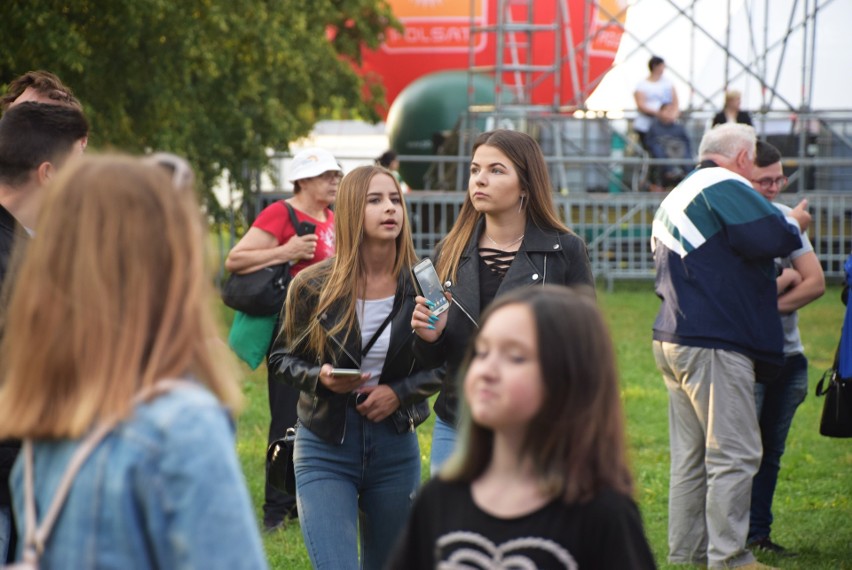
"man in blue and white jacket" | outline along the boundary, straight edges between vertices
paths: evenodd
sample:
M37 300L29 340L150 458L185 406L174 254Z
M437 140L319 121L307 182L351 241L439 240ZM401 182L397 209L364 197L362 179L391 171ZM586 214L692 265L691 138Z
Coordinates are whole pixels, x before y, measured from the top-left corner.
M810 219L804 201L786 218L750 186L756 139L754 130L748 125L723 124L705 133L699 151L700 165L663 200L654 220L651 243L656 265L656 292L663 302L654 324L653 351L669 392L671 470L669 504L669 562L706 565L711 568L760 567L746 547L752 479L762 458L761 438L754 403L754 381L770 378L783 361L783 335L778 310L773 257L784 256L802 246L795 224L806 226Z

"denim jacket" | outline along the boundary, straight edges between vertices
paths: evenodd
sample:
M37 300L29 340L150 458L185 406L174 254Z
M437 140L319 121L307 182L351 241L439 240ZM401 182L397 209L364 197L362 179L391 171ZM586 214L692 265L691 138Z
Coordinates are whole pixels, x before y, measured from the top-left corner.
M190 569L233 568L255 569L268 568L247 489L235 452L233 425L220 403L204 388L180 387L135 408L133 415L113 429L88 457L76 477L40 559L40 568ZM42 520L70 458L81 440L43 440L34 442L34 487L38 522ZM13 500L19 536L24 536L23 459L21 455L12 472Z

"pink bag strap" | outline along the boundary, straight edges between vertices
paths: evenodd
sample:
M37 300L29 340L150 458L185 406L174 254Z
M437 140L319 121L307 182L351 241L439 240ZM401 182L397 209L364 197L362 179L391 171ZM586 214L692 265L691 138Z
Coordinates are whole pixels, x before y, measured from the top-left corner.
M23 440L24 468L24 485L25 531L23 557L23 562L36 566L44 549L47 539L60 512L77 473L90 455L98 445L112 430L119 421L113 419L97 425L83 440L73 454L58 485L45 517L39 526L37 522L34 493L34 457L32 440L28 439ZM187 380L173 379L164 379L139 391L133 400L134 406L148 401L179 387L199 387L196 383Z

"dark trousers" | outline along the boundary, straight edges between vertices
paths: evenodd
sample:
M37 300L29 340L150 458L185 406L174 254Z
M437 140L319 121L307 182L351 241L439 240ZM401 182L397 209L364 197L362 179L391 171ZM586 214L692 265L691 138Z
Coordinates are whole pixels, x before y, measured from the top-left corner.
M299 391L292 387L275 379L270 371L267 372L269 404L271 418L268 437L268 444L284 436L287 429L295 425L297 418L297 406L299 398ZM264 523L276 524L289 514L295 514L296 504L296 497L273 488L266 480L265 489L265 498L263 507Z

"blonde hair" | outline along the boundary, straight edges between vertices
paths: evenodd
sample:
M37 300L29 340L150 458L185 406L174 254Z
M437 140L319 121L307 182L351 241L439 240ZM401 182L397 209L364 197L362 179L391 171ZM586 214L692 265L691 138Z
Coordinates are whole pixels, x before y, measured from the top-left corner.
M473 144L472 155L481 146L486 145L496 148L506 155L517 171L522 192L525 196L524 203L525 218L541 229L571 233L558 217L553 202L551 184L542 152L537 142L527 134L508 130L495 130L480 134ZM447 235L439 244L440 255L437 260L436 269L442 281L448 280L455 281L458 267L461 257L473 237L478 221L484 216L474 208L469 192L467 192L458 217Z
M737 99L741 99L741 92L737 90L730 90L725 93L724 106L727 107L732 100Z
M325 351L327 337L345 330L347 335L357 326L356 298L364 296L366 283L366 276L360 253L364 232L364 216L370 182L376 175L386 175L392 179L400 198L403 215L402 229L396 239L396 251L392 269L393 275L398 278L404 270L409 272L417 260L412 240L408 215L403 196L398 183L390 171L382 167L370 165L356 168L347 174L341 181L335 201L335 229L336 255L322 263L308 267L299 273L291 284L286 303L284 329L291 344L299 334L305 334L309 349L322 359L329 358ZM303 302L306 295L318 295L318 302L312 313L306 330L296 331L295 304ZM342 303L342 317L329 332L324 329L317 318L338 303Z
M127 417L132 411L131 399L142 388L168 377L190 376L207 386L223 403L235 407L242 401L233 363L225 345L217 339L210 306L212 292L204 265L204 230L196 198L190 190L173 188L169 176L160 168L127 156L87 157L67 166L47 189L35 238L28 246L12 295L6 330L0 351L4 367L0 398L0 437L31 438L77 438L102 419Z

